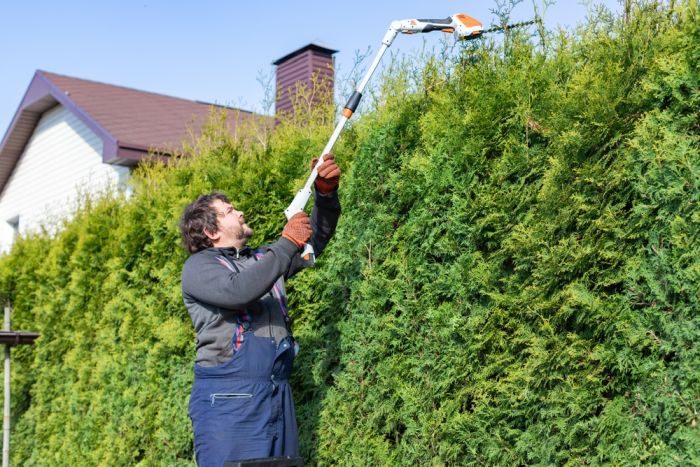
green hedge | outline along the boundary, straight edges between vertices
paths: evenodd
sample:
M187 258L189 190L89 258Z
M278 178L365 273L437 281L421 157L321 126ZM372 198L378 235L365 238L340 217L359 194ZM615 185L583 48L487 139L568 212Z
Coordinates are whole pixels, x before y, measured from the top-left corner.
M700 435L697 429L700 391L700 147L700 18L697 0L666 5L637 1L626 22L603 11L574 33L552 32L533 38L514 32L498 40L470 43L446 56L430 58L418 68L404 63L387 75L373 108L347 130L335 152L344 170L342 189L343 214L336 236L316 268L299 275L289 284L296 334L302 346L293 380L304 456L310 464L385 465L650 464L687 465L700 463ZM302 180L310 157L320 151L332 129L327 106L278 126L272 137L250 128L236 141L216 130L217 124L187 151L192 155L166 167L144 167L135 179L135 194L129 199L114 195L88 200L58 234L23 237L0 262L0 291L14 303L14 327L42 332L35 346L17 349L13 377L13 462L18 465L191 465L191 434L186 412L194 350L192 328L180 297L179 272L186 255L179 245L177 222L183 206L202 192L220 189L231 196L257 230L253 244L275 239L285 222L281 213Z

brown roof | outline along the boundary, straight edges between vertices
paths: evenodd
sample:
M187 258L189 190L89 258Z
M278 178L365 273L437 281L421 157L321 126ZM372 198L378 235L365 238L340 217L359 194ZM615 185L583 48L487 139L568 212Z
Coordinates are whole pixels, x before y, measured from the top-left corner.
M229 129L233 133L237 120L253 116L251 112L194 101L51 73L39 70L35 74L25 95L0 145L0 193L7 181L43 113L56 105L63 105L75 114L100 137L103 143L103 162L108 163L134 165L151 151L171 155L181 149L182 141L187 139L190 133L198 134L203 124L208 121L212 107L228 111L227 118Z
M39 71L47 78L62 92L93 120L97 122L117 140L119 146L144 150L159 149L167 153L174 149L179 149L189 130L193 130L196 134L208 120L213 104L193 101L140 90ZM251 113L237 109L225 108L241 115L250 115ZM234 126L233 115L229 115L229 125L232 131Z

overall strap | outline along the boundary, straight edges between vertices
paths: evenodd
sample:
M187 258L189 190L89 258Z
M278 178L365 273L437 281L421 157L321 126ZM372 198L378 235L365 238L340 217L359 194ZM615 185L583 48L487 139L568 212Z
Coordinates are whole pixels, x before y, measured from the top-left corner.
M236 328L233 337L233 349L234 353L238 351L242 345L244 340L244 333L250 328L251 320L250 314L246 308L241 310L237 310L236 323ZM233 272L240 273L238 266L223 255L216 256L217 261L227 268L229 271Z
M289 322L289 316L287 303L285 295L282 292L283 278L281 275L273 285L271 291L274 297L278 303L283 316L286 322ZM261 250L255 250L254 253L255 260L257 261L265 255L259 251Z

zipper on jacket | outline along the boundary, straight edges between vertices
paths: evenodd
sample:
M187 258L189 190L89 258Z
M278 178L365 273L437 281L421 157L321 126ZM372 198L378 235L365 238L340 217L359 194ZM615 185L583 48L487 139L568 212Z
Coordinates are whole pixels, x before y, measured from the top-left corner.
M216 401L219 400L248 399L253 397L253 395L248 393L214 393L210 395L211 405L214 406Z

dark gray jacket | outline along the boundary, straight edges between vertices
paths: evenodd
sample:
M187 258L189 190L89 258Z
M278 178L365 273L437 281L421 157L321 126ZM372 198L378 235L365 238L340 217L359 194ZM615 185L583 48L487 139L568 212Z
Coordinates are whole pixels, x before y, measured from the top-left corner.
M240 250L233 248L209 248L191 255L182 268L182 295L196 331L196 363L203 366L212 366L224 363L232 358L234 351L234 335L239 324L242 311L247 311L248 323L256 335L273 337L278 343L289 334L289 327L280 308L280 297L286 302L284 280L310 264L301 257L299 248L286 238L280 238L276 242L253 250L247 247ZM314 234L310 241L318 258L334 233L340 213L340 204L336 192L327 195L315 193L315 205L310 218ZM277 291L272 290L277 284Z

